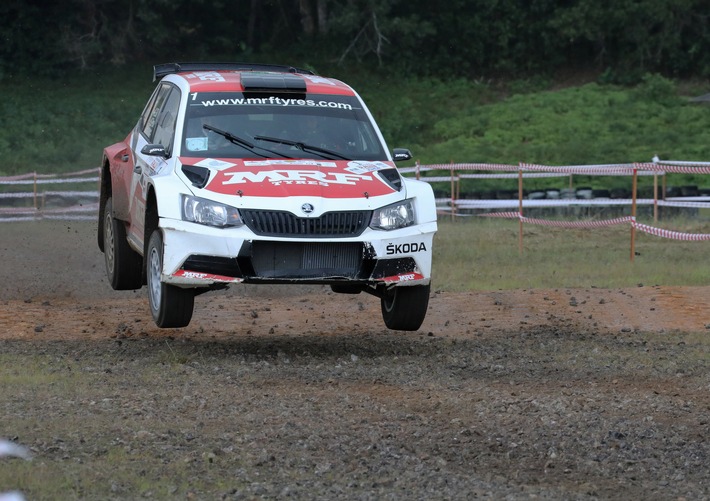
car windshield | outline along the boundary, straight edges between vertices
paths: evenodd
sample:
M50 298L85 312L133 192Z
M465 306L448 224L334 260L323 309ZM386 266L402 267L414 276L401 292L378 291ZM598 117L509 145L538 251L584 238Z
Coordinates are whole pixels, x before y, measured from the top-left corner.
M216 93L193 93L189 95L180 156L193 157L245 158L318 158L369 160L386 160L387 156L365 111L354 96L332 95L311 95L297 97L249 94L220 92Z

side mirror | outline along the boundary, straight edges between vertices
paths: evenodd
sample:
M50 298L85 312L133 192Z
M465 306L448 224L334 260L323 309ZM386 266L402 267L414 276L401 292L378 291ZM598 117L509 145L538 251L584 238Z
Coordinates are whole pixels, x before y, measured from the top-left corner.
M413 156L410 150L405 148L394 148L392 153L393 159L396 162L409 160L413 158Z
M166 158L168 158L168 153L164 145L158 144L147 144L141 149L141 153L145 155L152 156L156 156Z

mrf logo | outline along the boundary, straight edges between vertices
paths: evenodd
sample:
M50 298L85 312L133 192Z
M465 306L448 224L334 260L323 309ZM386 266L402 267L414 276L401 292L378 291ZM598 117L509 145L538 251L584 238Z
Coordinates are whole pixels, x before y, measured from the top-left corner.
M372 176L341 172L326 172L315 170L269 170L271 171L247 172L224 172L224 175L227 179L221 184L226 185L250 183L261 183L268 182L276 186L283 185L310 185L329 186L330 184L349 185L354 185L361 181L372 181Z
M397 244L391 243L386 246L386 255L403 254L427 251L427 249L424 242L414 242L412 243L407 243Z

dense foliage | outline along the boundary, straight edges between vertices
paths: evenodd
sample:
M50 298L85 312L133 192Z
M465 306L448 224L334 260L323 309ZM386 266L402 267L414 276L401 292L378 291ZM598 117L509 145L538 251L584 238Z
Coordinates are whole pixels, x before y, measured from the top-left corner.
M342 68L335 74L354 86L368 103L390 147L409 147L421 163L471 162L500 163L533 162L552 165L649 161L655 154L665 159L710 161L710 148L706 131L710 129L710 112L707 105L689 102L686 97L710 92L710 83L681 84L657 75L646 75L640 84L631 87L594 83L563 88L539 79L493 84L461 79L445 81L433 78L403 78L352 68ZM74 171L100 165L102 148L124 138L135 123L155 84L151 82L152 67L144 63L130 71L94 72L68 76L60 80L13 77L0 81L0 91L4 97L0 105L0 175L37 171L42 172ZM694 184L710 185L704 178Z
M150 81L151 64L176 60L239 60L297 64L350 82L368 102L391 146L410 147L423 163L457 161L564 164L646 161L657 154L663 158L710 160L710 148L702 134L710 127L708 109L680 97L710 92L706 85L678 89L675 82L710 78L710 15L704 0L457 0L441 1L405 0L67 0L61 3L9 0L0 4L0 91L5 97L0 105L0 154L5 159L0 174L34 171L78 170L99 164L102 147L122 139L132 127L153 86ZM584 86L557 85L565 75L581 75Z
M142 61L228 58L232 60L248 60L254 53L275 55L276 62L300 62L306 65L325 60L336 62L355 61L420 74L474 77L547 73L570 68L594 68L612 82L634 82L647 72L684 77L710 75L710 13L705 0L446 0L167 0L68 0L61 2L7 0L0 5L0 77L20 71L58 75L77 68L89 69L98 64L124 65Z

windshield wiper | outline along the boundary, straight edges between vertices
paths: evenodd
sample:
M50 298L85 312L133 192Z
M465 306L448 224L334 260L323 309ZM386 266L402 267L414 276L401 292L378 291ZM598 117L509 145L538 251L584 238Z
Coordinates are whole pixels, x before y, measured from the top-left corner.
M306 150L315 153L324 158L327 158L323 155L329 155L344 160L349 160L349 158L330 150L311 145L305 143L281 138L277 138L265 136L254 136L255 140L265 141L279 144L283 144L296 147L298 149L305 152Z
M249 150L264 158L269 158L269 156L255 152L254 149L257 148L279 156L285 158L290 158L290 157L281 153L255 145L246 140L227 131L222 130L208 124L204 124L203 129L214 132L222 136L234 144L235 144Z
M203 124L203 129L211 131L216 133L224 137L233 143L241 146L251 150L255 147L253 144L227 131L222 130L207 124Z

